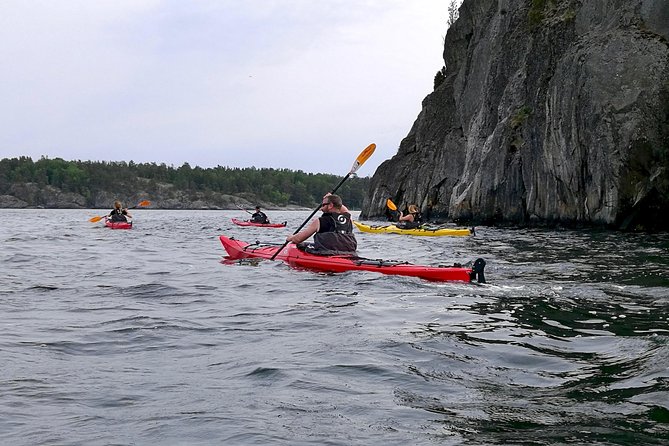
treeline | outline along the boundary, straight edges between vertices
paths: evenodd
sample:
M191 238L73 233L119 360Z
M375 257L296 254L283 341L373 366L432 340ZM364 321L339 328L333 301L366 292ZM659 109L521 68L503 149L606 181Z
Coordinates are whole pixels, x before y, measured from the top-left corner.
M308 207L316 205L321 199L323 194L339 183L342 177L328 174L315 174L285 169L259 168L232 168L218 166L214 168L191 167L187 162L179 167L150 163L92 161L67 161L59 158L51 159L43 157L35 162L29 157L0 159L0 195L12 195L12 188L19 184L33 183L40 187L51 186L65 192L77 193L84 197L88 206L95 206L95 197L102 193L122 197L132 196L138 192L157 193L167 186L187 193L216 193L240 196L282 206L289 204ZM349 207L360 208L371 179L354 177L348 179L338 191Z

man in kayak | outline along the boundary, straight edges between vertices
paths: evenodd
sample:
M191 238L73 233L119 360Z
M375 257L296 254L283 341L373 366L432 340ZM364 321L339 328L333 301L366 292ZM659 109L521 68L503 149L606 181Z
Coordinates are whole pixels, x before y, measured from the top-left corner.
M252 214L250 222L254 223L269 224L270 222L266 214L262 212L260 206L256 206L255 209L255 213Z
M126 217L133 218L128 212L127 208L122 208L122 204L118 199L114 203L114 207L109 214L109 216L112 222L128 222Z
M330 253L355 253L357 246L357 242L353 233L353 226L351 220L351 215L339 196L328 193L323 199L321 209L323 213L321 217L312 221L305 229L293 235L287 236L286 241L294 243L303 248L308 252L325 254ZM298 245L313 235L314 237L314 242L305 247Z

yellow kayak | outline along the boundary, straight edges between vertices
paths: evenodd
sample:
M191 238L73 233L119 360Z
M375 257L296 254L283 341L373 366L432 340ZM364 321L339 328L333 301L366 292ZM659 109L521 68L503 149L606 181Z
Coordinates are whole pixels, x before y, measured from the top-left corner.
M468 236L473 234L473 230L468 228L441 228L437 227L433 229L425 226L413 229L402 229L393 224L389 225L369 225L361 223L357 221L353 221L354 224L360 231L370 233L389 233L410 235L423 236Z

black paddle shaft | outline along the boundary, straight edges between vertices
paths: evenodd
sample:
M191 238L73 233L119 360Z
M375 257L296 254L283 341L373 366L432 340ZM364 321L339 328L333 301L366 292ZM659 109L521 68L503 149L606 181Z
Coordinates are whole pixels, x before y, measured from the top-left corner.
M310 220L321 208L323 204L320 204L301 225L294 231L293 235L297 234ZM350 172L345 176L344 176L337 186L333 188L333 190L329 193L333 194L337 191L350 176L352 172ZM270 260L274 260L277 255L286 247L289 242L285 241L281 247L273 254Z

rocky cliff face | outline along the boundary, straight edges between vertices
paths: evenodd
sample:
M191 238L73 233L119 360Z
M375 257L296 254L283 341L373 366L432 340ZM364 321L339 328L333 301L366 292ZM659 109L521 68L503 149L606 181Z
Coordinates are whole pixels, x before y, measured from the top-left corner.
M463 0L458 21L449 29L444 43L445 79L423 102L423 109L393 158L383 163L374 174L361 218L383 216L387 197L399 204L416 203L435 219L480 223L553 224L581 224L628 228L669 229L669 219L659 218L669 210L669 0Z

